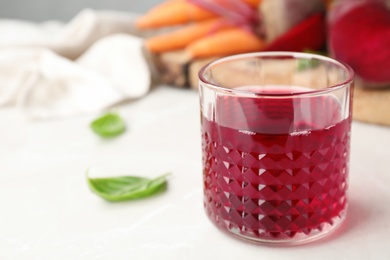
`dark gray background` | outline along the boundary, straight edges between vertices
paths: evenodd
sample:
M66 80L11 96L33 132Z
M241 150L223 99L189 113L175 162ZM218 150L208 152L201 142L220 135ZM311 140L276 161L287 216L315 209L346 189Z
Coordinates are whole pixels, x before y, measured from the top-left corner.
M86 8L97 9L118 10L127 12L142 13L158 3L164 2L162 0L0 0L0 18L6 18L19 19L40 22L53 19L57 20L68 21L80 11Z

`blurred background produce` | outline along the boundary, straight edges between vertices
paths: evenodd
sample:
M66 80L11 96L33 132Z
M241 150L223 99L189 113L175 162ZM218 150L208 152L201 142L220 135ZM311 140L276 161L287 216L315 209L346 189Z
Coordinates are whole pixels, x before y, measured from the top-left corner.
M186 67L202 58L212 58L241 53L259 51L303 51L320 52L350 64L354 69L363 86L374 87L381 87L390 85L390 73L387 69L390 65L390 8L387 0L337 0L333 1L325 0L306 1L302 0L241 0L237 1L225 0L169 0L152 8L137 21L136 25L142 31L179 26L171 31L159 34L146 40L146 48L156 59L164 82L176 85L189 85L196 88L196 83L189 80L177 80L181 77L192 79L192 76L184 76L177 74L178 68L183 67L182 73L186 73ZM181 54L172 54L173 51L181 52Z

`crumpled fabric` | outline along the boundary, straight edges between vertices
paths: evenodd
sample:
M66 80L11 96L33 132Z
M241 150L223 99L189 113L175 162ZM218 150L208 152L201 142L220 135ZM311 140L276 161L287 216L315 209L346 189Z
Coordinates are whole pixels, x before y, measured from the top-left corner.
M103 110L119 102L144 96L150 88L151 77L148 65L142 51L143 41L134 27L134 15L119 12L84 10L68 23L64 24L56 21L50 21L40 24L21 21L0 19L0 107L18 107L27 116L36 119L67 117Z

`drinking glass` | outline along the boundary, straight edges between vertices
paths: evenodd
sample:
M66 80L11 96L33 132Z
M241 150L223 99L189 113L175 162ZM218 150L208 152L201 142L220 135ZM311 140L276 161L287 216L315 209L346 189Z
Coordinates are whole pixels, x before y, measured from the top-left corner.
M346 217L353 85L354 73L349 66L327 57L313 54L286 52L259 52L232 56L219 59L203 67L199 73L199 87L201 110L204 207L209 218L216 226L230 234L256 242L287 245L304 243L320 238L339 227Z

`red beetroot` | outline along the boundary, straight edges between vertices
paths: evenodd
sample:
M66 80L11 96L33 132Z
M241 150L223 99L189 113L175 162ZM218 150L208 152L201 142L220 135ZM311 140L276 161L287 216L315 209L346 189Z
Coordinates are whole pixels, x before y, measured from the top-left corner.
M323 0L262 0L259 9L261 16L262 24L266 38L267 43L272 42L292 28L302 22L313 14L324 11L324 4Z
M364 1L355 1L355 6L352 1L341 1L341 6L335 6L330 14L328 46L333 56L337 59L347 63L354 69L357 75L365 81L371 83L378 83L382 85L385 83L390 83L390 10L383 1L368 0Z
M283 34L268 45L263 51L294 51L301 52L307 50L315 51L320 49L325 45L326 33L326 28L325 15L322 13L318 13L309 17L305 20L292 28L284 34Z

